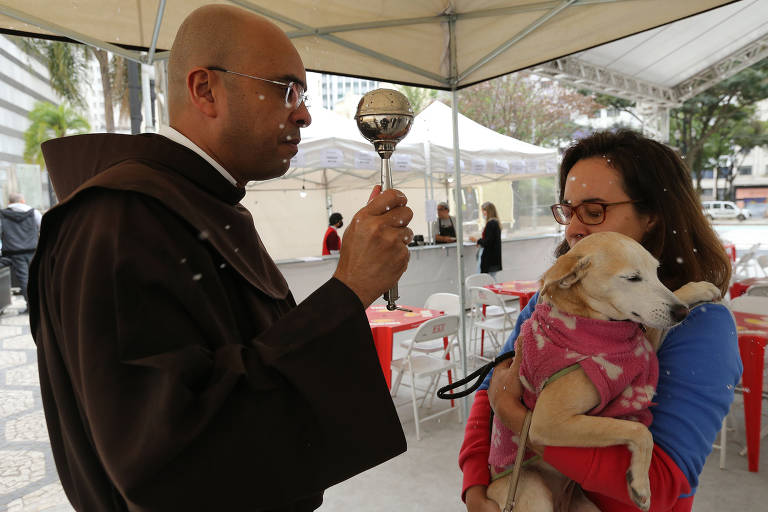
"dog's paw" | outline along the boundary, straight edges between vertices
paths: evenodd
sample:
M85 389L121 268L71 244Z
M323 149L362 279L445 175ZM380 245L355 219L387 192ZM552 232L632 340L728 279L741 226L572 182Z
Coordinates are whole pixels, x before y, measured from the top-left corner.
M637 507L644 511L648 511L650 508L651 498L650 483L648 477L637 479L633 477L632 469L629 469L626 474L626 478L630 497Z
M713 284L705 281L689 282L674 292L679 299L689 306L702 302L710 302L719 300L721 297L721 291Z

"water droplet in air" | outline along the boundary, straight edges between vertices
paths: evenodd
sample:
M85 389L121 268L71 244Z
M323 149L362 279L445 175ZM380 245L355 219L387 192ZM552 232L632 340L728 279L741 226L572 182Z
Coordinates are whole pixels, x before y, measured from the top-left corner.
M262 94L261 94L258 96L259 100L264 100L265 98L266 97Z
M282 122L281 124L280 122L279 127L281 129L285 128L285 126Z
M693 248L693 252L696 253L697 251L697 249L695 248Z
M198 237L200 240L204 240L208 238L209 236L209 232L206 230L204 230L199 233Z
M234 252L237 253L239 252L239 248L236 248L235 247Z
M683 264L684 261L682 257L678 257L677 259L676 257L676 262L679 264Z
M180 261L181 264L185 264L187 260L187 258L182 258Z
M222 263L219 267L219 268L224 269L226 267L226 263Z
M665 371L666 375L671 375L671 372L668 370Z
M225 230L229 230L231 227L230 225L225 225Z
M673 235L674 234L677 234L677 231L676 230L672 230Z
M192 278L194 281L198 281L202 278L202 274L198 273L193 275Z
M292 138L289 134L287 137L286 135L286 140L288 141L292 140Z

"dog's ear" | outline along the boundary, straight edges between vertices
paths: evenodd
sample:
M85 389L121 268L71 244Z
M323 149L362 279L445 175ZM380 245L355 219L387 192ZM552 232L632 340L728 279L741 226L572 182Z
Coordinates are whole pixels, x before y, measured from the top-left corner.
M574 284L581 280L586 274L591 263L590 255L580 257L574 254L565 254L557 259L556 263L544 274L544 288L549 288L553 286L563 289L569 288Z

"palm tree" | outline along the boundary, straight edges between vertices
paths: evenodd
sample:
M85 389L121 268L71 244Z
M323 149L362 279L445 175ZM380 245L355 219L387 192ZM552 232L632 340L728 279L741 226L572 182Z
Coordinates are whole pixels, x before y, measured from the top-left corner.
M40 146L45 141L54 138L83 133L90 131L90 125L84 118L65 103L58 106L45 102L38 102L28 116L31 122L24 134L25 144L24 158L29 163L36 163L44 169L45 165Z
M89 61L92 57L98 62L104 100L105 127L107 132L115 132L115 124L113 107L116 103L120 105L121 118L127 111L127 88L122 84L125 80L125 60L113 54L112 59L107 51L77 44L18 37L14 39L23 51L42 60L48 69L50 77L50 86L66 101L78 108L85 108L85 103L81 89L90 85L85 77Z

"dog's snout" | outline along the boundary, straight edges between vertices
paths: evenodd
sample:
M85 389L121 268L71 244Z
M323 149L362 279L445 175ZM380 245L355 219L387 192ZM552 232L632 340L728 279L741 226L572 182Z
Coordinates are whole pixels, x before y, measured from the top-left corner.
M672 305L670 312L672 317L676 322L680 322L685 319L689 312L689 308L682 304Z

